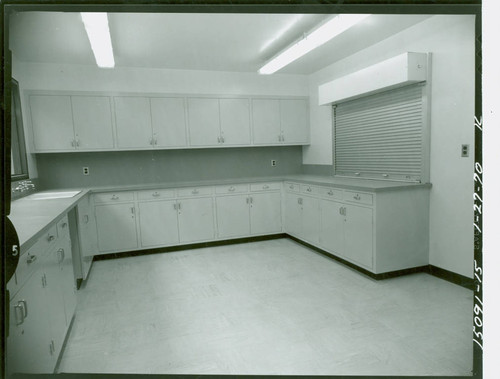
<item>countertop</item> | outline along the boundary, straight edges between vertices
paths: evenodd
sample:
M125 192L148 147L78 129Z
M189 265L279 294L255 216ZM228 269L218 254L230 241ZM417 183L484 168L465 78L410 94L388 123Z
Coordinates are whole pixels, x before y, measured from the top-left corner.
M424 187L430 188L431 184L396 182L351 178L343 178L324 176L300 175L291 175L289 176L255 177L232 179L191 181L111 186L98 186L90 188L76 188L82 192L72 197L47 200L34 200L29 197L22 198L12 202L10 218L17 231L21 247L21 254L34 244L38 238L77 204L80 199L90 192L130 191L149 189L172 188L200 186L225 185L231 184L288 181L307 184L328 186L359 191L377 192L393 190L399 190L407 188ZM64 189L64 191L73 189Z

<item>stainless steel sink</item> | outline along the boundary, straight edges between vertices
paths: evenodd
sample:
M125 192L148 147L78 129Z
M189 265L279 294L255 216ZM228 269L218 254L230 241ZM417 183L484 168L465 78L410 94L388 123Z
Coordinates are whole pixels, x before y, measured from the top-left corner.
M25 197L25 199L32 200L44 200L53 199L70 198L75 196L81 192L82 191L55 191L51 192L42 192L33 194Z

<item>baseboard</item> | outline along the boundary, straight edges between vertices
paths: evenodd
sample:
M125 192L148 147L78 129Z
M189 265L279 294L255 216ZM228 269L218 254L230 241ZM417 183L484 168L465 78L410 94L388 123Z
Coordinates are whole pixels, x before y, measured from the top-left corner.
M185 250L197 249L201 248L212 247L236 244L255 242L283 238L287 236L283 233L276 234L238 238L234 239L222 240L199 243L180 245L159 248L138 250L116 253L103 254L94 256L93 260L95 261L112 259L130 257L151 254L174 252Z
M474 286L474 280L459 274L431 265L427 265L377 274L371 272L324 250L299 239L293 236L286 234L287 237L333 260L337 261L375 280L382 280L411 274L424 272L439 278L461 286L468 289L473 290Z
M429 274L461 286L470 290L474 290L475 286L474 279L443 269L432 265L428 265Z

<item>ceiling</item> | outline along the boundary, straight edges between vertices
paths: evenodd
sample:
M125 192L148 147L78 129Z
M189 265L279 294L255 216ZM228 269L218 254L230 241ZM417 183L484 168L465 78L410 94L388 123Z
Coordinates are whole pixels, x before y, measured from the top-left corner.
M136 67L243 72L256 72L268 60L334 15L327 14L249 14L235 13L231 14L201 13L108 13L109 25L115 58L116 67ZM96 65L79 13L73 12L21 12L10 17L10 47L18 61L35 62ZM430 15L372 15L364 21L284 68L278 73L299 74L310 74L322 68L426 19Z

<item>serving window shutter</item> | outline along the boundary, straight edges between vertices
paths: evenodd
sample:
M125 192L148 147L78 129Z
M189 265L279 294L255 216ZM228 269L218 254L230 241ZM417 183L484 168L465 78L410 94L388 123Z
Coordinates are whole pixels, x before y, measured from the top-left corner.
M363 97L338 104L334 108L334 159L335 175L420 182L422 178L423 162L423 136L424 108L422 94L423 84L417 84Z

